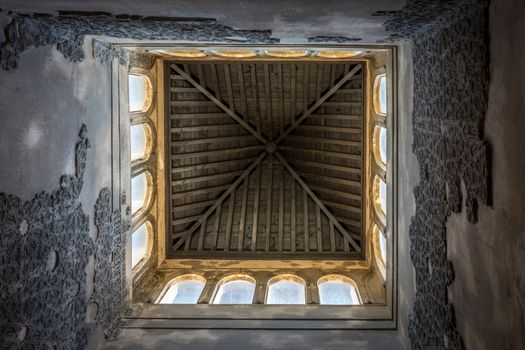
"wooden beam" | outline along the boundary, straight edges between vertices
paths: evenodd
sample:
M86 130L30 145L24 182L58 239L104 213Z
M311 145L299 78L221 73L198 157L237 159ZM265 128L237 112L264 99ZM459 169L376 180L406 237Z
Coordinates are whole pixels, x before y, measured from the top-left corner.
M328 201L323 199L322 202L323 202L325 206L331 207L343 210L360 214L362 211L363 210L359 207L354 207L350 205L337 202Z
M238 77L240 94L241 100L241 114L244 120L248 120L248 114L247 103L245 87L243 65L241 64L237 64L237 73Z
M208 98L224 111L242 126L250 132L259 140L264 144L268 141L263 137L260 133L255 130L245 121L226 106L217 98L214 96L207 90L200 85L178 67L174 64L170 66L187 80L191 84L204 94Z
M296 120L287 128L285 132L281 134L275 142L278 143L285 139L289 134L307 118L318 108L343 85L356 73L362 68L359 64L347 74L335 85L309 108L309 109L304 112L301 117Z
M349 154L350 153L337 152L318 150L314 149L304 148L289 146L279 146L279 150L294 152L299 152L308 153L313 155L317 155L325 157L329 157L345 159L359 161L361 161L361 155Z
M290 123L292 123L295 121L296 107L296 67L294 63L292 63L291 66L291 110Z
M308 194L304 187L303 188L303 215L304 237L304 248L305 252L308 252L310 247L309 240L309 221L308 200Z
M344 120L361 121L362 119L362 115L341 114L321 114L315 113L317 114L312 114L311 113L310 118L314 119L335 120Z
M279 209L278 236L277 247L278 251L283 252L284 230L284 175L284 168L285 167L281 166L281 171L279 185Z
M341 225L331 213L323 204L315 194L301 178L278 151L274 153L277 158L286 168L292 175L296 180L310 196L323 212L341 233L346 236L352 246L356 251L360 252L361 248Z
M360 228L361 228L362 225L360 221L355 220L340 216L337 216L337 220L342 223ZM358 235L357 237L359 237Z
M237 250L242 252L243 248L244 238L245 229L246 215L247 207L248 189L249 185L248 180L249 180L249 176L245 178L244 182L242 198L241 217L240 216L239 232Z
M229 64L224 64L225 77L227 90L229 108L233 111L235 111L235 104L232 85L231 70Z
M200 215L197 215L193 216L185 217L181 218L172 220L172 225L179 225L184 224L198 220L200 217Z
M316 100L319 100L321 96L322 77L323 72L323 68L321 64L317 64L317 70L316 89Z
M197 66L198 74L199 84L201 84L205 89L206 87L205 77L204 75L203 66L202 64L198 64Z
M336 74L337 64L331 64L330 66L331 70L330 75L330 79L329 86L333 86L335 83Z
M261 171L261 167L257 165L255 184L255 193L253 213L252 239L251 240L251 251L255 252L257 247L257 238L258 226L259 204L260 191Z
M355 106L359 107L362 106L362 101L325 101L321 107L344 107Z
M177 107L195 107L202 106L211 107L216 105L213 101L201 100L178 100L176 101L170 101L170 106Z
M257 132L262 133L261 120L261 115L259 99L258 94L257 75L257 71L255 65L251 63L250 68L251 82L252 102L254 106L256 121Z
M176 120L174 121L183 120L191 120L204 119L208 121L208 120L218 118L230 118L228 114L226 113L219 112L215 113L192 113L170 114L171 121L172 120Z
M218 74L217 69L215 64L211 64L211 71L213 84L215 92L215 95L218 100L221 100L220 84L219 83ZM172 65L172 69L174 66L176 65ZM181 76L183 76L184 77L185 76L181 74Z
M257 146L252 146L237 148L226 149L222 149L210 151L192 152L184 153L172 154L170 159L175 160L193 158L204 157L217 156L221 156L229 154L242 153L247 152L260 151L264 149L264 145L259 145Z
M170 92L181 93L200 93L198 89L191 87L170 87Z
M282 64L278 63L277 62L278 82L279 93L278 97L279 111L280 115L279 120L279 133L282 133L284 129L285 121L284 111L283 96L284 91L283 86L283 79Z
M330 250L333 252L337 251L336 250L334 226L332 222L330 220L329 223L330 241Z
M217 206L215 217L216 216L215 226L214 230L212 234L212 241L211 250L213 251L215 250L217 245L218 235L220 228L220 224L222 208L222 203Z
M229 172L225 173L211 174L212 175L199 176L181 179L171 181L173 186L177 185L181 186L185 185L190 184L206 181L216 180L226 178L231 178L239 175L243 173L242 169L237 171Z
M188 171L194 171L210 169L210 168L214 169L238 164L240 165L244 163L248 163L254 161L257 157L246 157L248 158L243 158L230 160L226 161L209 163L204 163L200 164L183 166L173 167L171 170L172 173L176 173Z
M309 65L310 64L306 63L302 66L304 66L303 73L303 111L302 109L303 114L308 110L309 100L309 76L310 74L309 69ZM298 120L294 120L294 122L290 125L294 125L294 123Z
M322 232L321 213L320 206L318 205L316 205L316 224L317 244L317 249L320 253L321 252L323 251L322 242Z
M170 132L172 133L193 132L198 132L214 130L225 130L230 129L237 127L237 124L219 124L215 125L211 125L191 126L179 126L170 128Z
M265 92L265 96L266 114L267 124L269 128L269 132L267 133L270 141L273 140L273 121L272 112L271 89L271 84L269 74L269 69L268 64L264 64L264 76Z
M198 237L197 250L198 251L202 251L204 243L206 228L207 221L205 220L201 225Z
M207 201L203 201L186 204L173 206L173 211L182 211L196 209L206 207L213 204L216 200L205 200Z
M234 209L235 203L235 196L236 188L231 192L230 196L227 222L225 240L224 247L224 251L229 251L231 242L231 234L233 222Z
M262 152L253 163L244 171L242 175L237 178L235 182L230 185L227 189L217 200L210 208L208 208L204 214L202 214L201 218L188 229L181 238L174 246L173 249L176 250L182 245L184 240L188 239L199 226L201 222L206 219L236 188L244 179L245 177L249 175L258 164L266 157L267 153L266 152Z

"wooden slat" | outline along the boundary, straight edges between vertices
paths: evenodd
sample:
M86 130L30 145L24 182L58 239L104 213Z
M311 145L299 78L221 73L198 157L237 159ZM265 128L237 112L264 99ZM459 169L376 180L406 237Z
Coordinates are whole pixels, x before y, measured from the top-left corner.
M239 126L236 124L219 124L215 125L211 125L191 126L179 126L170 128L171 133L192 132L199 132L215 130L226 130L234 128L236 128Z
M229 143L233 142L254 140L252 135L243 135L241 136L233 136L217 137L209 138L195 139L181 140L171 141L171 146L184 146L202 144L218 144Z
M360 252L362 250L359 246L355 241L341 225L331 213L323 204L315 194L306 184L282 156L279 152L275 152L275 155L279 160L295 178L298 183L307 191L309 195L320 208L323 212L334 224L343 235L346 236L352 246L356 251Z
M264 76L265 94L266 116L269 130L268 134L269 140L273 140L273 121L272 112L271 91L271 87L269 73L269 69L268 64L264 64Z
M355 127L354 128L348 127L333 127L318 125L303 125L305 124L297 126L297 129L315 131L329 132L340 133L348 133L361 134L363 129Z
M290 102L291 108L291 112L290 110L291 115L290 119L290 123L293 123L295 119L296 109L296 66L292 62L291 67L291 83L290 81L291 87L291 104Z
M341 114L326 114L316 113L310 115L310 118L316 120L316 119L333 120L337 120L341 121L346 120L357 121L361 121L362 119L362 115Z
M252 162L258 158L255 157L249 157L243 158L219 162L205 163L193 165L181 166L171 168L172 173L176 173L188 171L194 171L210 169L215 169L223 167Z
M361 201L361 195L345 192L339 190L335 190L327 189L327 188L323 186L319 186L310 184L310 189L314 191L331 195L343 198L346 198L358 201Z
M176 250L181 246L184 240L188 239L199 226L201 222L202 222L232 193L245 177L249 175L252 170L266 157L266 153L261 153L255 161L246 169L242 175L237 178L235 182L230 185L227 189L217 200L211 207L206 210L206 211L201 217L198 222L192 225L192 227L177 237L173 237L174 239L180 237L181 239L174 245L173 249Z
M317 249L320 253L321 252L323 251L322 242L322 233L321 214L321 210L319 205L316 205L316 224L317 244Z
M172 194L172 198L183 198L191 196L193 196L201 194L210 194L220 192L228 188L229 185L219 185L221 186L216 186L197 189L193 190L183 191L178 191Z
M206 207L213 204L216 200L205 200L207 201L203 201L186 204L173 206L173 211L182 211L196 209Z
M343 210L360 214L362 211L360 207L354 207L350 205L344 204L337 202L328 201L323 199L322 202L323 202L325 206L336 208Z
M175 101L170 101L170 106L177 107L211 107L215 106L216 107L214 102L213 101L193 100L179 100Z
M305 111L301 117L296 120L287 128L285 132L283 132L275 142L278 143L285 139L288 135L317 109L345 83L356 73L362 68L358 65L347 74L335 85L309 108L309 109Z
M196 88L190 87L170 87L170 92L183 93L201 93Z
M184 153L180 153L171 155L171 160L178 160L183 159L204 157L217 156L221 156L230 154L250 152L255 151L259 151L264 149L264 146L252 146L236 148L215 150L211 151L192 152Z
M193 216L180 218L178 219L172 220L172 225L178 225L185 224L190 222L194 222L200 218L200 215L201 214Z
M361 186L361 182L359 181L345 179L336 177L332 177L330 176L298 171L296 172L302 177L325 181L343 185L356 187L360 188Z
M337 65L335 64L331 64L330 66L331 70L330 75L330 80L329 85L332 86L334 85L336 76Z
M246 212L247 208L248 188L248 181L249 177L246 177L244 181L243 191L242 198L242 204L240 221L239 228L238 244L237 249L238 251L242 251L243 249L244 234L245 230Z
M171 67L187 80L187 81L198 89L207 97L220 108L247 130L253 134L258 139L263 143L265 143L268 141L262 135L255 130L246 122L225 105L217 98L211 94L211 93L201 86L194 80L189 76L182 71L175 65L171 65Z
M350 147L358 147L360 150L363 144L359 141L353 141L340 139L324 138L307 136L293 135L288 135L287 140L295 141L296 142L309 144L314 143L324 144L337 145L345 146Z
M230 199L229 203L228 214L227 222L225 239L224 248L225 251L229 251L230 248L231 234L233 222L234 209L235 201L235 195L236 189L234 189L230 195Z
M256 171L255 186L255 193L253 213L252 237L251 244L251 251L256 251L257 245L258 220L259 210L260 183L261 179L261 168L262 167L258 166Z
M225 118L229 118L229 114L221 112L217 112L215 113L180 113L170 114L171 121L172 120L176 120L174 121L183 120L189 120L206 119L204 120L216 119L221 118L221 119Z
M284 94L283 85L283 79L282 64L277 64L278 80L279 96L278 94L279 114L280 112L279 121L279 133L282 133L284 129L285 119L284 113L283 92Z
M307 253L309 250L309 221L308 200L308 196L307 192L303 186L303 215L304 237L304 249Z
M283 252L284 226L284 180L285 182L284 175L284 167L280 166L281 174L279 184L279 209L278 236L277 247L278 251Z
M337 251L336 250L334 226L332 222L330 220L329 224L330 240L330 250L333 252Z
M229 64L224 64L225 77L227 90L228 100L228 107L233 111L235 111L235 104L233 92L231 74L231 70Z
M206 84L203 70L203 66L199 64L200 65L197 65L198 74L199 84L206 88Z
M239 85L241 103L240 108L241 106L241 114L244 120L248 120L248 113L246 95L244 77L244 72L242 64L237 64L237 70Z
M211 64L212 79L213 83L213 87L215 94L215 95L218 100L221 100L221 94L219 82L217 69L215 64ZM180 75L184 77L182 74Z
M303 111L301 112L305 113L308 109L309 101L309 64L304 64L303 75ZM292 124L293 125L297 122L297 118Z
M256 121L257 132L262 133L261 124L261 115L257 84L257 71L254 64L251 64L250 66L251 84L252 102L254 106Z
M207 222L206 219L201 225L198 237L197 250L198 251L202 251L204 243L204 239L206 230L206 226Z
M269 173L267 177L268 179L267 183L267 187L266 194L267 192L266 205L266 220L265 251L270 251L270 245L271 223L272 199L272 193L273 161L273 156L270 155L269 159L268 168Z
M293 164L297 164L300 165L313 167L323 169L338 171L345 172L349 172L357 174L361 174L361 169L352 167L336 165L332 164L324 163L309 161L305 161L300 159L294 158L290 158L290 162Z
M243 173L242 169L237 171L230 172L224 173L214 174L202 176L199 176L187 178L175 180L172 181L172 185L179 185L179 186L196 183L205 181L216 180L226 178L231 178L239 175Z
M291 234L291 250L293 253L296 249L296 190L295 192L296 188L295 180L292 180L291 189L291 230L290 228Z
M323 66L320 64L317 65L317 70L316 89L316 100L319 100L321 96L321 88L322 82Z
M216 215L215 225L214 229L212 233L212 242L211 249L213 252L216 248L218 239L218 235L220 228L220 223L222 211L222 203L217 206L215 217Z
M325 157L329 157L361 161L361 155L358 155L340 152L325 151L321 150L312 149L304 148L289 146L279 146L279 149L284 151L308 153L314 155L319 155Z
M360 228L362 225L360 221L350 219L345 217L339 216L337 216L337 220L342 223L349 225L355 226Z

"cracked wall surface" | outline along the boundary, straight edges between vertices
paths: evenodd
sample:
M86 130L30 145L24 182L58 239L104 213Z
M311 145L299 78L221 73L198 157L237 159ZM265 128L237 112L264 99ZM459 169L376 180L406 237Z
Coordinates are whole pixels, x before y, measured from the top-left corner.
M446 222L451 213L462 211L462 199L461 183L466 189L465 208L469 222L476 223L478 204L487 204L488 185L487 146L483 140L482 124L486 113L488 81L488 65L486 1L455 1L433 2L409 1L406 7L387 22L386 27L394 33L387 40L410 37L412 44L414 71L413 150L419 164L421 180L414 190L416 211L410 226L410 254L415 268L416 282L416 298L409 324L409 334L413 349L463 349L464 345L455 325L453 306L448 299L448 287L454 280L453 268L447 257Z

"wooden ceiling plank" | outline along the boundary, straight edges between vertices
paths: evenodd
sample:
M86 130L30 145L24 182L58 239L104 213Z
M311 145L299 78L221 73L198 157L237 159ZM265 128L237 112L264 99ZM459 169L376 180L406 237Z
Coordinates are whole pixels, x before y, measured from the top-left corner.
M316 101L320 100L321 96L322 82L323 66L321 64L317 64L317 70L316 89Z
M184 224L198 220L200 218L200 214L198 215L190 216L172 220L172 225L179 225Z
M278 231L278 235L277 248L279 252L283 252L284 230L284 168L281 164L280 170L279 193L279 204Z
M173 64L171 67L187 80L191 84L195 87L200 91L220 108L236 121L242 126L250 132L259 140L265 145L267 141L260 133L255 130L245 121L234 112L226 106L217 98L207 90L200 85L177 66ZM214 65L211 66L214 67Z
M291 250L293 253L296 249L296 187L295 180L293 180L291 186L291 239Z
M358 201L361 201L362 199L361 195L345 192L338 190L327 189L326 187L314 185L311 184L309 187L314 191L329 194L338 197L345 198Z
M325 180L329 182L343 185L347 186L351 186L359 188L361 188L361 182L359 181L345 179L331 176L312 173L297 171L298 175L302 177L315 179L319 180L320 179Z
M253 218L251 246L251 251L254 252L256 251L257 243L258 222L260 193L261 171L261 167L257 166L256 172L255 185L255 193L253 213Z
M303 215L304 237L304 247L305 253L309 251L310 242L309 244L309 221L308 200L308 194L304 187L302 187L303 191Z
M355 207L350 205L326 200L322 199L322 203L323 202L325 206L336 208L343 210L360 214L362 211L360 207Z
M329 86L333 86L335 83L336 76L337 64L331 64L330 67L330 79Z
M361 65L356 65L349 73L345 74L341 80L336 84L332 88L313 104L310 108L305 111L301 117L296 120L287 128L285 132L278 137L275 142L278 143L282 141L296 128L318 108L331 96L344 84L355 74L361 69Z
M238 65L237 63L237 72L239 84L239 88L241 101L241 116L242 116L244 120L248 120L248 112L246 94L245 86L244 73L243 65L239 63Z
M336 139L306 136L294 135L289 135L287 139L301 143L305 143L309 144L314 143L318 143L334 145L338 145L359 148L360 151L363 144L359 141L353 141L340 139Z
M254 169L266 156L267 154L266 152L262 152L253 163L238 177L234 183L232 183L210 208L208 208L204 214L202 214L201 218L195 223L184 233L185 239L188 239L199 226L201 222L207 218L231 193L233 193L236 188ZM174 245L173 249L176 250L182 245L184 239L183 237Z
M245 158L235 159L232 160L215 162L209 163L205 163L193 165L174 167L171 169L172 173L176 173L188 171L204 170L209 169L215 169L223 167L230 166L238 164L247 163L251 162L257 159L256 157L249 157Z
M207 220L206 220L201 224L198 237L197 250L198 251L202 251L204 243L205 232L206 230Z
M213 88L215 93L215 95L218 100L221 100L220 86L219 81L217 68L215 64L211 64L211 71L213 84ZM176 65L172 65L172 69L174 66ZM181 74L181 76L183 76L184 77L185 76Z
M359 168L354 168L346 166L343 166L326 163L317 162L301 160L302 159L293 158L295 159L290 159L291 164L296 164L306 166L337 171L345 172L349 172L357 174L361 174L361 169Z
M176 120L174 121L183 120L187 120L204 119L208 120L216 118L229 118L228 114L226 113L221 112L218 112L214 113L192 113L170 114L171 121L172 120Z
M248 191L249 186L248 179L249 181L249 176L247 176L244 181L242 197L242 201L241 214L239 226L239 232L237 250L239 251L243 251L244 237L245 232L246 216L247 207Z
M218 192L223 191L223 190L228 188L229 185L219 185L221 186L216 186L197 189L193 190L183 191L176 191L178 192L172 194L172 198L186 198L197 195Z
M280 113L279 118L279 133L282 133L284 129L285 121L284 108L283 95L284 91L283 86L283 74L282 69L283 65L281 63L277 63L278 81L279 95L278 93L279 113Z
M229 251L230 249L231 239L231 235L233 223L234 210L235 206L235 196L236 188L235 188L230 195L228 211L227 223L224 247L224 251Z
M290 123L293 123L295 119L296 109L296 67L294 63L292 63L291 66L291 100Z
M317 249L320 253L321 252L323 251L322 242L322 235L321 212L320 205L316 205L316 224L317 244Z
M275 155L279 161L283 164L296 180L305 190L324 213L334 224L343 235L348 237L347 238L354 249L360 253L361 249L355 241L341 225L337 220L331 213L323 204L315 194L301 178L279 152L275 152Z
M184 146L200 144L217 144L234 142L241 141L246 141L253 140L253 135L242 135L240 136L231 136L219 137L207 138L191 139L171 141L171 146Z
M316 119L333 120L344 120L361 121L362 119L362 115L339 114L312 114L311 113L310 118Z
M272 111L271 90L270 77L269 72L269 68L268 64L264 64L264 78L265 94L266 116L268 124L269 131L267 133L270 141L273 140L273 122Z
M215 217L216 217L214 231L213 229L212 236L212 240L211 251L215 251L217 245L218 237L218 233L220 229L220 224L222 208L222 203L217 206Z
M252 102L254 106L255 115L256 119L256 124L257 132L262 133L261 124L261 115L257 84L257 71L255 65L256 64L251 64L250 67L251 84Z
M352 160L361 161L361 155L357 155L340 152L325 151L313 149L309 149L290 146L279 146L279 149L284 151L299 152L308 153L321 156L339 158Z
M329 225L330 241L330 251L335 253L336 249L335 235L334 224L330 221L329 221Z
M209 206L215 202L215 200L205 200L207 201L203 201L186 204L173 206L173 211L182 211L196 209Z
M273 157L274 156L270 155L268 165L268 171L269 173L267 179L267 187L266 192L267 196L266 201L266 225L265 230L266 228L265 237L265 251L268 252L270 251L270 242L271 226L272 198L273 164Z
M264 149L264 145L260 145L256 146L251 146L235 148L227 149L222 149L210 151L191 152L185 153L179 153L171 155L171 159L174 160L193 158L205 157L216 156L220 156L229 154L242 153L254 151L259 151Z
M213 130L225 130L237 127L237 124L217 124L216 125L212 125L190 126L179 126L170 128L170 132L173 133L194 132L201 132Z
M304 113L308 110L309 100L309 79L310 75L309 68L309 64L305 63L303 66L303 108L302 112ZM293 126L296 121L295 119L291 125Z
M234 171L230 172L214 174L209 175L192 177L175 180L172 181L172 185L178 185L182 186L184 185L207 181L220 179L225 178L231 178L240 175L244 171L240 170L237 170L239 171Z
M233 94L232 81L231 72L231 68L229 64L224 64L224 68L225 74L226 83L228 99L228 107L233 111L235 111L235 102Z
M333 127L318 125L309 125L301 124L303 125L298 125L297 128L301 130L318 131L324 132L343 133L349 133L361 135L362 131L362 128L342 127Z

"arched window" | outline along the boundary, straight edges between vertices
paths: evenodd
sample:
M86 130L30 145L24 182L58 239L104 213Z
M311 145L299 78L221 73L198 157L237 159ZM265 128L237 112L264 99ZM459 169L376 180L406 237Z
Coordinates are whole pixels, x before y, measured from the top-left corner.
M386 238L385 234L381 231L379 231L379 241L380 253L381 259L384 265L386 265Z
M387 212L386 183L379 176L375 176L374 181L374 186L373 190L374 196L375 208L380 217L386 218Z
M267 293L266 304L305 304L306 295L305 284L304 280L294 275L285 275L281 276L278 276L270 280L268 284L268 289Z
M355 284L350 278L338 275L331 275L321 278L318 282L319 293L320 299L320 303L324 305L359 305L360 301Z
M149 227L150 226L149 222L145 222L135 230L132 234L132 246L131 250L132 264L132 268L136 267L142 260L146 255L151 248L149 247L150 235L151 233Z
M148 143L148 137L149 127L144 123L140 123L142 124L132 125L130 129L131 147L131 161L141 160L147 158L149 150Z
M373 142L373 150L376 162L383 168L386 166L387 161L386 142L387 144L386 128L377 125L374 131Z
M198 301L206 284L206 280L201 276L191 274L193 275L186 275L178 277L170 282L158 302L160 304L196 304Z
M129 76L129 108L130 112L144 112L148 110L151 104L152 100L152 86L149 78L143 75L131 74Z
M131 204L132 214L134 214L140 210L147 205L147 199L150 185L149 184L148 178L150 175L146 172L142 172L132 178L131 183Z
M376 114L382 115L386 115L387 111L387 82L385 73L377 76L374 83L374 107Z
M248 276L243 275L241 276L236 276L228 277L219 282L217 291L213 300L213 304L252 304L255 288L255 280Z

